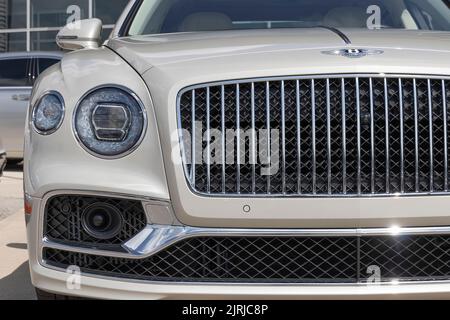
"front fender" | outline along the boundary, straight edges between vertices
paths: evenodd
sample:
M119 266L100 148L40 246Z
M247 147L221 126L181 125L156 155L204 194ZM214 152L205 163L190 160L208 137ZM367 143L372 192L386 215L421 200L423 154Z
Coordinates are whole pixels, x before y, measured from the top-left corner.
M83 50L67 54L61 62L43 73L36 83L31 99L31 107L46 91L53 90L59 92L63 96L65 104L65 116L62 126L52 135L44 136L37 133L28 124L25 135L25 157L24 170L25 192L32 197L41 198L48 192L60 190L73 190L115 193L168 201L169 195L161 150L156 118L150 94L146 85L138 73L119 56L106 47L94 50ZM76 138L73 129L73 113L81 97L94 88L108 84L125 86L135 93L141 100L146 108L148 123L146 134L142 142L134 152L123 158L115 160L101 159L90 154L81 147ZM27 123L29 123L31 108L30 106Z

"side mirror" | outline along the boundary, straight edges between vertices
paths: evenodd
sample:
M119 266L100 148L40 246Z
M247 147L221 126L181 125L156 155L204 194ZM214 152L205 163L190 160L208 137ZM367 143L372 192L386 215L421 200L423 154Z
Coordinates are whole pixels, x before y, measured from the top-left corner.
M56 38L56 41L59 47L65 50L76 50L88 48L93 49L98 48L101 44L102 21L98 19L88 19L76 21L65 26L58 34Z

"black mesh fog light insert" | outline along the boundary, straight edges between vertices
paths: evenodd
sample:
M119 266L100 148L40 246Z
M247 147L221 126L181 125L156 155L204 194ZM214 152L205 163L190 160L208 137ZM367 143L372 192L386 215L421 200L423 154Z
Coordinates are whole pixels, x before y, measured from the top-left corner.
M129 240L135 236L144 229L147 224L147 220L145 212L141 202L134 200L90 196L74 195L62 195L50 198L46 204L44 224L44 236L52 240L67 242L74 245L85 245L89 246L108 245L120 245ZM103 233L104 236L99 235L98 232Z

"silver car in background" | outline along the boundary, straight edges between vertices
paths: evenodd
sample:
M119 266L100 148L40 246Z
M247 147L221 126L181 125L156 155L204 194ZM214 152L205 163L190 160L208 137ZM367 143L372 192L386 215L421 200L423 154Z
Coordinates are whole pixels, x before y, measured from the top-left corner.
M23 140L26 114L30 99L33 84L36 78L45 70L49 67L60 61L63 53L28 52L23 53L14 53L0 54L0 134L9 159L15 160L19 160L23 159Z

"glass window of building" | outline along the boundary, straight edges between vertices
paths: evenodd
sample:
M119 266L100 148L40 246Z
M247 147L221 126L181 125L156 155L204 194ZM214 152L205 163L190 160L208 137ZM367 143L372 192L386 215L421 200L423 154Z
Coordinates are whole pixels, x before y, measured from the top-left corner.
M0 52L15 52L26 51L27 49L27 34L24 32L16 32L12 33L0 33Z
M31 28L48 27L60 27L66 25L69 19L72 15L76 15L81 19L85 19L89 17L89 1L87 0L31 0Z
M59 50L55 40L58 32L62 27L78 18L83 19L94 17L101 19L104 25L104 29L102 33L104 40L110 35L115 23L123 10L130 0L0 0L0 52L35 51L52 51Z
M0 29L22 29L27 27L27 9L26 0L0 0Z
M59 51L59 47L57 45L55 40L57 35L58 31L40 31L34 32L35 31L31 32L31 51Z

